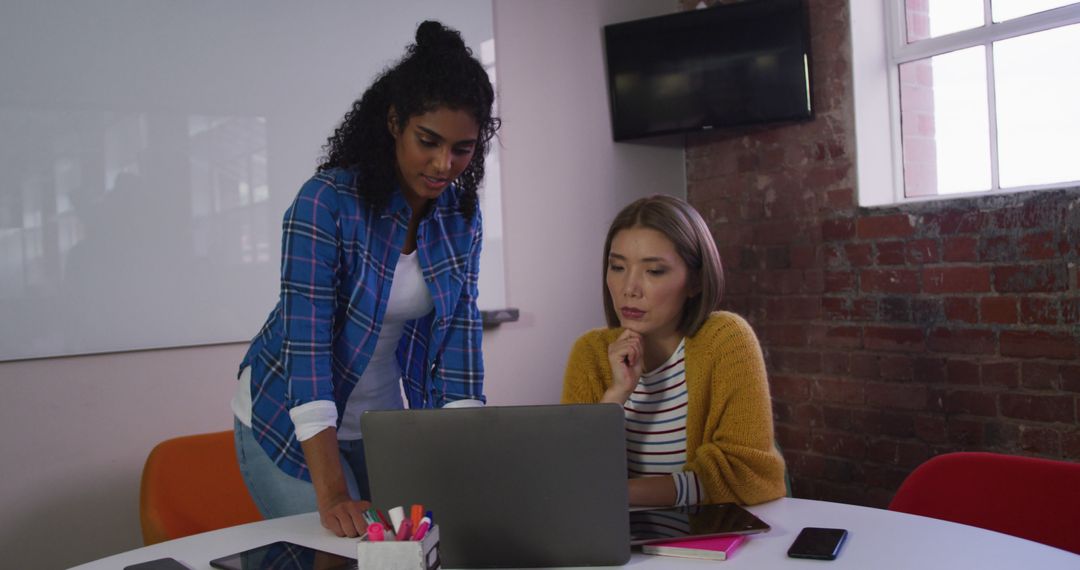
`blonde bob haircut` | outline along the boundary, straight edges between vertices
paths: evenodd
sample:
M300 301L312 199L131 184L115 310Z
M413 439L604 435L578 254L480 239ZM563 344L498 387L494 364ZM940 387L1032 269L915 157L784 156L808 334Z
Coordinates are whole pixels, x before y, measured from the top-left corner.
M630 204L617 214L608 231L604 247L602 280L605 316L608 326L614 328L620 324L607 283L607 272L612 241L617 233L625 229L644 228L655 230L667 237L674 245L676 251L688 268L688 286L698 293L686 301L678 327L680 334L693 337L713 311L717 310L721 298L724 282L722 266L714 240L705 222L697 211L685 201L666 195L653 195L638 200Z

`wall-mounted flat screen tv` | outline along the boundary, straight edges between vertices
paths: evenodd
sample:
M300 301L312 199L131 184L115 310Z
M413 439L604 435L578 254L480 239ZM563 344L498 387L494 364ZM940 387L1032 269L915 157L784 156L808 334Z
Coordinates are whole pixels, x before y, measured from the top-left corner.
M808 16L802 0L746 0L735 3L605 26L604 31L608 86L614 139L618 141L673 133L697 131L730 126L812 119Z

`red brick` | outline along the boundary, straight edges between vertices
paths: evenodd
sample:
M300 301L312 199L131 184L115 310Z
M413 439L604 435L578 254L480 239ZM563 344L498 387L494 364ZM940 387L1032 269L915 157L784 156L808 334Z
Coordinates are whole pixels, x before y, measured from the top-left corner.
M982 385L987 386L997 386L1007 388L1016 388L1019 384L1019 366L1016 362L1008 361L1000 361L998 362L984 362L980 364L981 373L980 371Z
M852 459L863 459L866 454L866 443L862 437L854 435L836 432L815 433L812 439L812 447L813 451L827 455Z
M1034 361L1024 361L1021 367L1021 383L1024 388L1042 390L1055 389L1059 384L1060 376L1059 365Z
M1062 324L1073 325L1080 324L1080 297L1069 297L1061 300L1061 316Z
M1080 461L1080 429L1062 434L1062 455L1064 459L1074 461Z
M1059 254L1058 249L1058 245L1055 241L1053 232L1038 232L1040 233L1029 234L1021 238L1019 243L1021 255L1025 258L1030 259L1049 259L1056 258Z
M873 261L873 253L871 244L867 243L848 243L844 245L844 253L849 263L853 266L864 266L871 265Z
M945 382L946 376L946 360L941 358L921 357L917 357L913 363L914 380L928 384L941 383Z
M914 364L911 356L901 355L886 355L879 358L880 372L881 377L885 379L896 380L909 380L913 379L914 369Z
M948 383L955 385L977 385L981 383L981 370L976 362L967 360L950 359L946 366Z
M838 347L857 348L862 346L860 327L856 326L824 326L826 327L814 328L812 334L813 344L831 347Z
M864 329L864 346L870 350L920 351L924 350L925 346L922 328L910 328L869 326Z
M791 243L805 239L809 233L803 230L789 220L781 221L763 221L758 223L753 226L753 243L757 245L778 245Z
M927 345L930 351L937 352L971 354L986 354L993 353L996 348L995 335L993 331L984 329L972 329L946 328L940 327L931 331L927 340Z
M821 224L821 233L823 241L844 241L852 239L855 235L855 225L853 221L849 219L833 219L831 220L824 220Z
M944 418L936 415L916 415L913 421L913 427L915 434L921 441L933 443L939 443L947 440L946 423Z
M944 304L946 318L951 321L960 321L970 323L974 323L978 322L978 305L975 299L971 298L955 297L950 297L945 299Z
M1026 296L1020 299L1020 319L1023 324L1053 325L1058 323L1060 310L1059 301L1054 298L1045 298Z
M879 503L875 508L886 508L897 489L912 469L875 463L866 462L863 466L866 478L866 484L873 487L880 487L879 491L886 495L874 498L884 503ZM868 500L865 506L870 506L871 504Z
M878 312L878 301L873 298L867 298L861 297L853 300L851 315L851 320L873 320L877 318Z
M773 369L782 372L791 372L809 374L814 374L821 371L821 354L817 352L799 352L795 351L774 349L770 351L770 359Z
M1073 396L1049 396L1014 394L1007 393L1000 396L1001 412L1003 416L1012 418L1045 422L1062 422L1073 423L1076 417L1075 413L1074 400Z
M853 409L851 415L852 420L850 430L859 433L909 438L915 436L913 414L906 410L892 410L874 409Z
M993 417L997 417L997 402L994 394L989 392L965 390L958 390L947 393L945 401L945 410L950 413L964 413L974 415Z
M964 266L950 266L923 268L922 273L924 291L928 293L947 293L986 292L990 290L990 269L986 267Z
M758 277L757 281L758 291L763 294L771 294L788 295L798 292L804 280L803 273L801 270L765 270L757 272Z
M1053 292L1069 290L1069 282L1065 263L1053 263L1051 264L1000 266L994 268L993 273L994 288L999 292Z
M1031 358L1075 359L1078 355L1078 348L1076 339L1069 333L1055 333L1040 331L1001 331L1000 348L1002 356L1011 356Z
M855 429L852 417L852 409L846 407L828 406L822 406L821 408L824 427L835 430L846 431L852 431Z
M789 421L794 425L803 428L809 428L824 425L822 410L820 406L804 402L791 405Z
M790 245L791 266L794 268L805 268L816 267L818 262L818 247L814 245Z
M823 317L832 320L846 320L850 318L851 314L850 303L850 299L842 297L823 297L821 301L821 305L823 313Z
M983 421L951 417L948 421L948 435L947 440L954 444L967 447L979 447L984 444L986 424Z
M1020 448L1026 452L1044 455L1056 456L1060 455L1061 445L1061 435L1057 430L1049 428L1021 425L1020 428Z
M876 354L864 353L852 353L850 360L850 374L853 378L866 379L875 379L879 378L881 373L880 364L880 359Z
M802 377L796 376L774 375L769 377L770 390L772 397L776 399L799 402L807 400L810 395L810 381Z
M910 216L906 214L895 214L882 216L862 217L857 220L857 236L862 239L877 239L893 237L905 238L913 235L914 229Z
M823 359L822 364L823 372L827 374L836 374L840 375L847 374L850 369L850 355L846 352L827 352L822 355Z
M903 269L891 270L877 270L870 269L860 271L860 292L869 293L915 294L919 292L919 275L917 271Z
M826 293L834 293L855 292L856 280L855 274L849 271L826 271L824 274L824 288Z
M983 297L980 302L980 320L985 323L1002 324L1012 324L1016 323L1018 318L1017 299L1014 297L1002 297L993 296L989 297Z
M807 343L807 331L805 327L799 325L779 324L765 324L761 329L764 339L769 345L780 346L805 346Z
M958 236L949 238L943 240L943 249L942 260L948 262L969 262L977 260L976 245L977 247L977 238L966 236Z
M898 451L897 464L903 467L914 468L926 461L931 455L929 446L920 442L900 441L897 450Z
M978 210L967 210L951 209L940 213L938 218L939 230L941 235L946 235L970 233L977 232L985 226L985 221Z
M869 382L865 389L866 401L867 405L885 408L894 408L910 410L921 410L925 408L927 400L927 389L924 385L900 383L885 383Z
M1013 260L1017 258L1018 254L1014 238L1010 235L1000 235L996 236L980 237L978 248L979 260L986 261L999 262Z
M795 450L810 449L810 432L801 427L788 426L776 424L776 440L784 451L784 458L790 461L791 455L797 452ZM788 467L790 471L791 466L789 463Z
M830 207L837 210L842 210L853 207L855 205L853 188L843 188L834 190L827 191L825 196L826 204Z
M814 401L829 402L848 404L862 404L865 400L865 388L863 382L843 379L819 378L811 384L811 393Z
M1080 365L1064 365L1059 368L1061 379L1061 385L1063 390L1080 393ZM1078 405L1080 405L1080 399L1078 399Z
M877 265L902 265L906 262L905 255L905 242L901 241L884 241L876 243L877 253Z
M905 254L906 263L914 265L938 262L940 257L938 244L935 240L927 239L911 240L906 243Z

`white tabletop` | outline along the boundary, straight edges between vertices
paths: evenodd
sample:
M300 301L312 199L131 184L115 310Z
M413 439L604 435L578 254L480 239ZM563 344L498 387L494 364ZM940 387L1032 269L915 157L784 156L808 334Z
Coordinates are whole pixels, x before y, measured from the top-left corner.
M723 570L736 570L741 568L774 569L882 570L916 568L920 570L940 569L1080 570L1080 555L1007 535L963 525L879 509L810 500L786 498L748 508L773 527L770 532L753 536L723 564ZM209 560L279 540L284 540L356 558L355 539L337 538L321 527L317 515L311 513L233 527L145 547L79 566L77 570L120 570L128 565L164 557L173 557L195 570L210 570ZM790 559L785 552L800 530L807 526L845 528L850 532L838 558L830 562ZM636 552L626 567L637 569L708 568L718 562L645 555Z

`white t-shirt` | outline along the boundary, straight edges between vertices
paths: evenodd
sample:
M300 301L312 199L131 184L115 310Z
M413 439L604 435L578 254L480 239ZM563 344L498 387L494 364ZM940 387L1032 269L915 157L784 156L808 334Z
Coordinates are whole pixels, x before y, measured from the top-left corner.
M423 277L416 251L400 255L395 270L386 311L371 360L347 401L341 425L338 430L338 440L361 439L360 416L366 410L404 409L404 400L401 390L401 370L395 354L406 322L424 316L434 308L433 301ZM302 442L328 427L334 427L337 422L337 409L334 401L318 400L290 409L290 416L296 426L297 437ZM250 368L246 368L241 375L237 391L231 403L231 407L237 419L247 426L251 426Z

